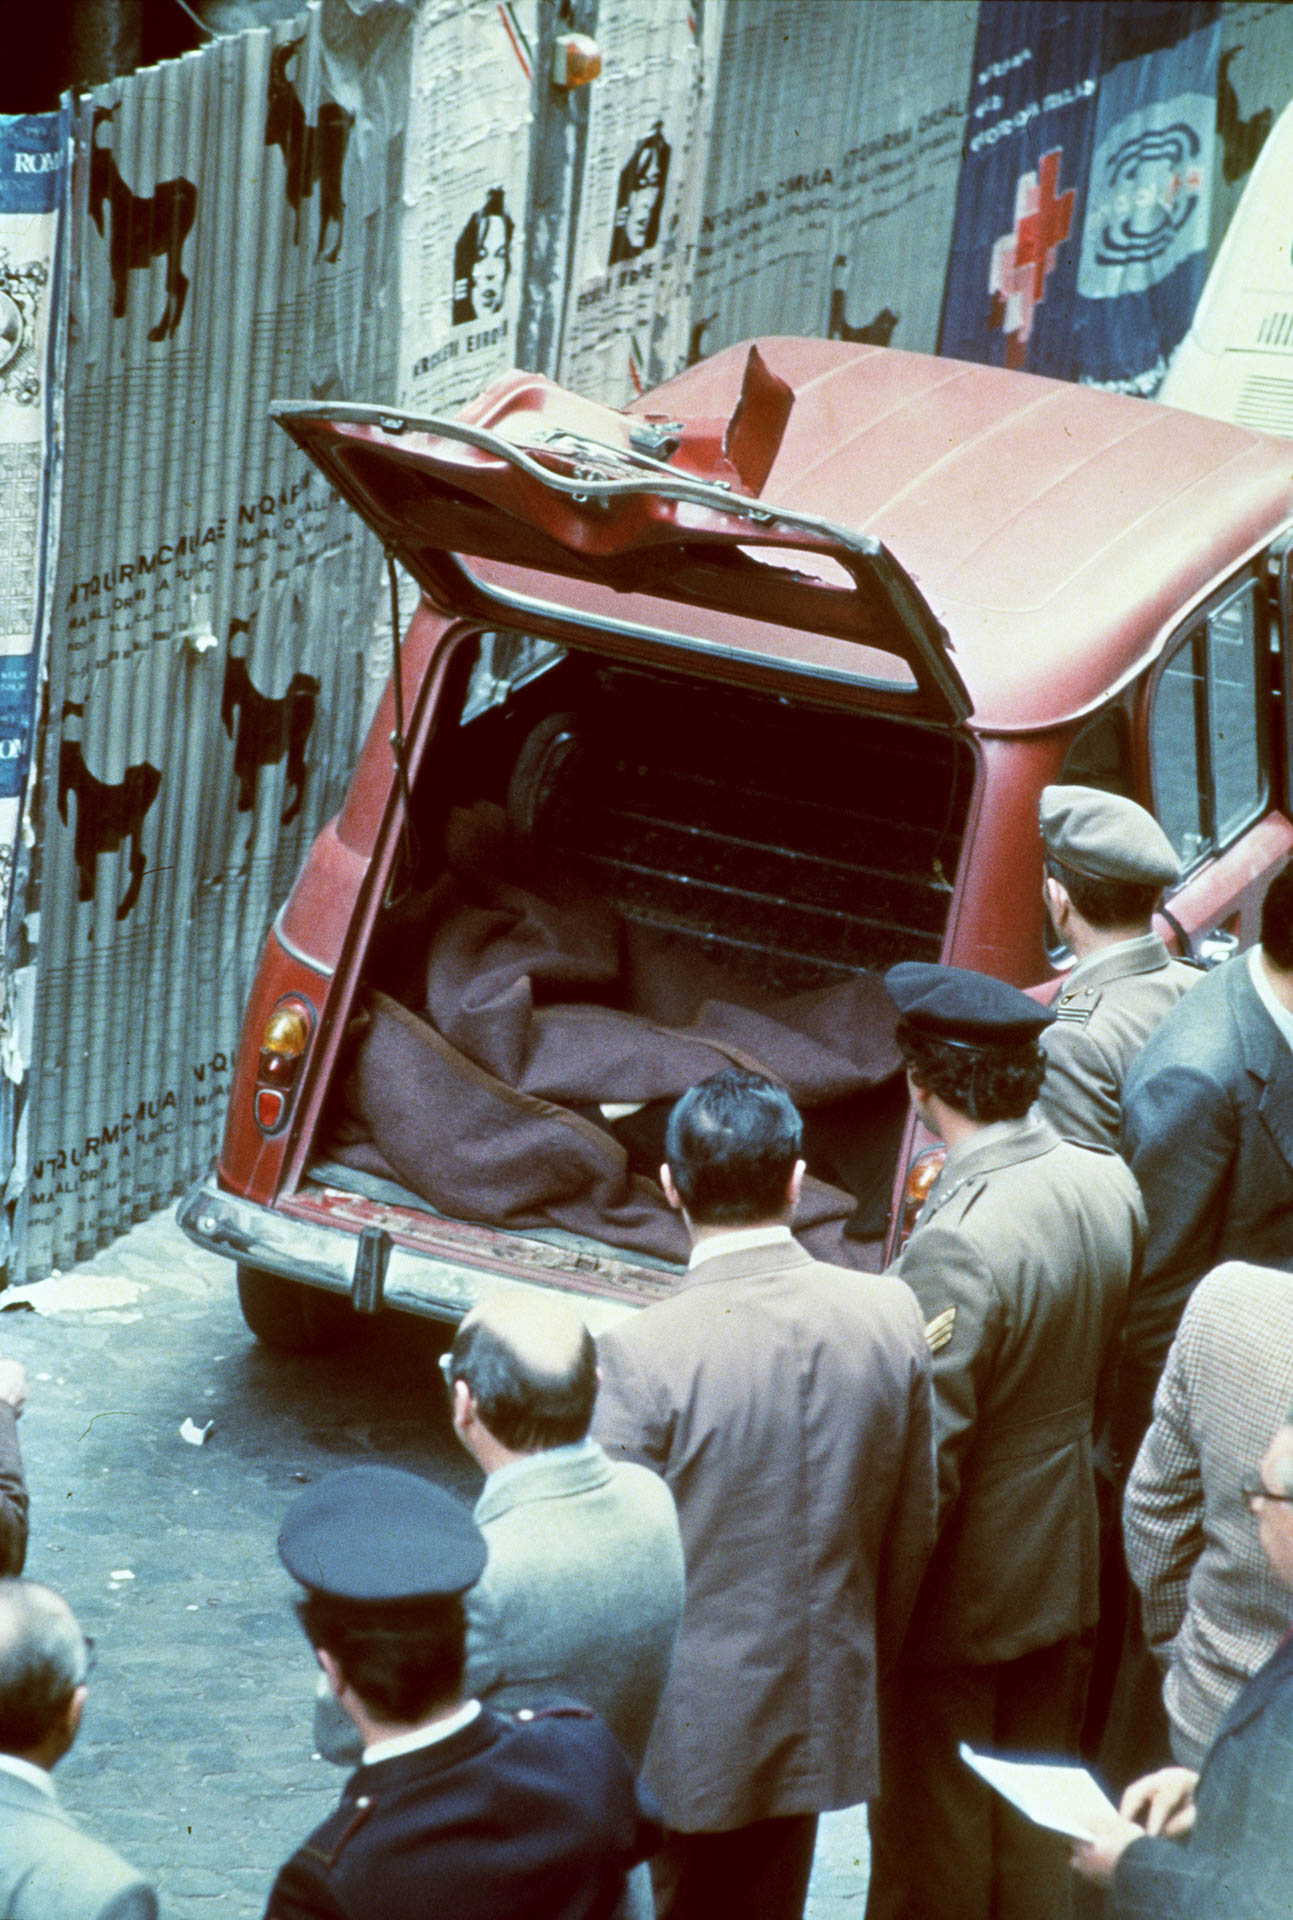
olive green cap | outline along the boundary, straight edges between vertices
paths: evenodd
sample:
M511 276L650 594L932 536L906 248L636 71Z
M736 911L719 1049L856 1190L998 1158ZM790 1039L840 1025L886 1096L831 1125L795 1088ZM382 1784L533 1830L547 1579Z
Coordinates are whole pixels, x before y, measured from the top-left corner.
M1125 796L1085 786L1052 784L1043 789L1040 806L1040 829L1048 853L1063 865L1090 878L1164 887L1180 879L1182 864L1162 828L1146 809Z

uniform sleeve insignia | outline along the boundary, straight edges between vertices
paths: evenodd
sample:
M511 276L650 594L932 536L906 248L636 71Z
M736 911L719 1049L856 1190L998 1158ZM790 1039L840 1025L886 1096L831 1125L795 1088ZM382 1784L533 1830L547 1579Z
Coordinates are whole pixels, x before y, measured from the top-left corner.
M941 1312L928 1321L925 1326L925 1336L931 1353L936 1352L949 1343L952 1338L957 1309L955 1305Z
M1085 1026L1100 1002L1101 994L1099 988L1090 987L1077 989L1061 995L1051 1008L1056 1022Z

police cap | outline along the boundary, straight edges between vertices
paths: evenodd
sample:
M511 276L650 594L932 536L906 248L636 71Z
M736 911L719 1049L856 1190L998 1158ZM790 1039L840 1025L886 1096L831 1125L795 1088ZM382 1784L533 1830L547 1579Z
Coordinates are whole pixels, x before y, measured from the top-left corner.
M461 1594L477 1582L486 1561L484 1537L466 1507L419 1475L375 1464L333 1473L303 1494L289 1511L278 1538L279 1555L290 1574L306 1588L337 1599L373 1603L443 1598Z
M885 975L885 985L909 1028L955 1045L977 1049L1033 1043L1052 1019L1050 1011L1016 988L982 973L944 965L907 962L892 966Z
M1180 879L1182 864L1162 828L1148 811L1126 796L1079 785L1051 785L1043 788L1040 805L1040 829L1048 852L1065 866L1089 878L1164 887Z

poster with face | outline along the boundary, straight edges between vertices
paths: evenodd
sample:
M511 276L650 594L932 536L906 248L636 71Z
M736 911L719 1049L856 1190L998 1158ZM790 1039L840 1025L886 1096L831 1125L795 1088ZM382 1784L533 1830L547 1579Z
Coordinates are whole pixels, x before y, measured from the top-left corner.
M413 82L405 166L400 385L401 403L420 411L454 411L516 362L532 114L533 49L537 27L535 1L435 0L418 12L414 23Z
M606 0L599 10L597 35L605 65L592 93L567 291L558 377L568 386L617 405L674 370L685 356L687 293L694 256L697 182L704 180L722 8L689 6L688 0L659 0L646 10L632 0Z

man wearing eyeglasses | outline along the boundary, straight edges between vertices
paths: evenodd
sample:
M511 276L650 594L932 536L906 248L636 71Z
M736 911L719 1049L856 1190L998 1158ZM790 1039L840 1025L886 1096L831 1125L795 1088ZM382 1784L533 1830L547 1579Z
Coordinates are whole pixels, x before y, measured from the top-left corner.
M116 1852L82 1832L60 1805L50 1774L75 1742L87 1694L90 1649L67 1603L51 1589L21 1578L0 1579L0 1912L27 1920L155 1920L158 1904L153 1890Z
M1222 1724L1199 1772L1183 1767L1166 1768L1133 1783L1123 1796L1120 1812L1073 1850L1073 1866L1084 1878L1109 1887L1108 1920L1238 1920L1278 1920L1289 1913L1293 1873L1293 1821L1289 1816L1289 1789L1293 1774L1293 1636L1290 1632L1246 1686ZM1253 1516L1265 1556L1280 1585L1293 1591L1293 1421L1277 1430L1257 1470L1237 1489Z

